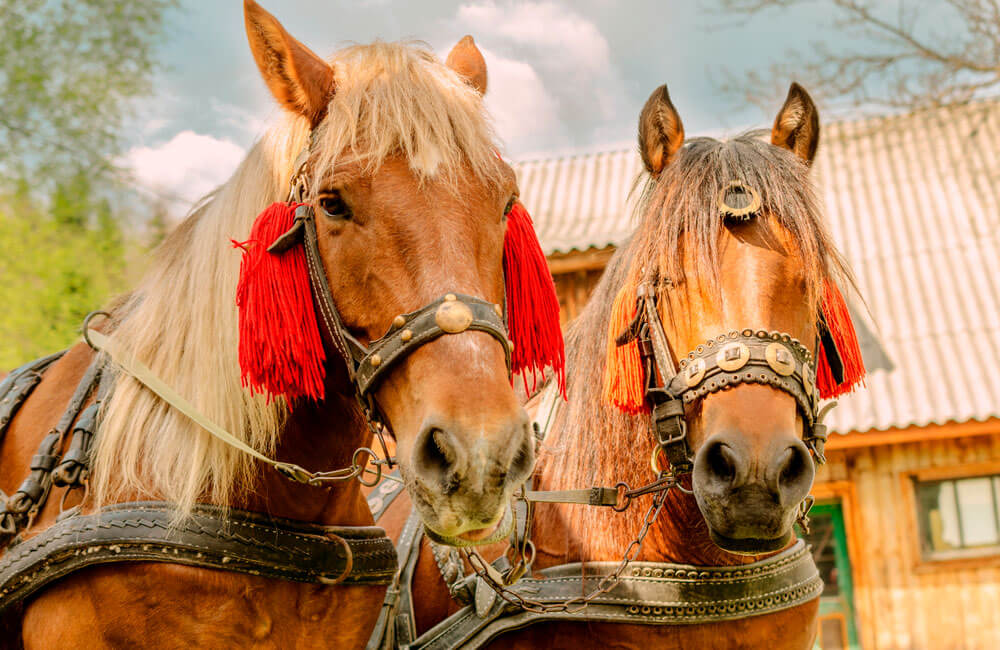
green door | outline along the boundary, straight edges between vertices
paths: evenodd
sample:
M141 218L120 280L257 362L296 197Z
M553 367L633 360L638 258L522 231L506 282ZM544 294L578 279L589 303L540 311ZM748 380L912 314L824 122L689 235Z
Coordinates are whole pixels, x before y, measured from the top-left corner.
M816 502L809 514L811 531L809 535L803 536L812 547L812 553L824 582L824 588L820 598L819 617L819 633L817 637L816 648L827 650L849 649L856 650L860 648L856 628L851 569L842 509L840 502Z

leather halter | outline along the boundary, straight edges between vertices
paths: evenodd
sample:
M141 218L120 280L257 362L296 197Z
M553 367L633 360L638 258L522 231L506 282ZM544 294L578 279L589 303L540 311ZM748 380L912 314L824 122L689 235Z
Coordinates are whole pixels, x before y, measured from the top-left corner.
M693 454L687 439L686 406L699 398L745 383L765 384L792 395L804 420L804 440L820 465L826 461L823 452L828 433L821 420L833 403L820 411L815 365L812 355L800 341L783 332L747 329L731 331L708 340L680 359L679 368L674 365L657 307L656 293L648 283L637 287L637 311L635 321L616 340L619 345L637 341L646 376L645 395L652 407L652 422L658 445L651 462L658 474L657 457L661 451L668 461L674 474L690 472L693 467Z
M348 375L371 428L381 440L381 431L376 424L387 430L391 430L387 419L375 400L373 390L382 376L417 348L447 334L458 334L468 330L482 331L496 339L503 347L508 374L512 371L511 359L512 344L508 336L502 305L459 293L448 293L415 311L398 315L385 335L366 346L351 334L340 315L332 295L319 250L315 211L311 205L303 204L296 208L294 224L267 248L270 253L281 253L299 244L304 246L313 299L319 314L323 339L344 360ZM307 193L305 172L316 131L310 134L308 143L296 160L288 199L301 202ZM390 468L394 461L388 459Z

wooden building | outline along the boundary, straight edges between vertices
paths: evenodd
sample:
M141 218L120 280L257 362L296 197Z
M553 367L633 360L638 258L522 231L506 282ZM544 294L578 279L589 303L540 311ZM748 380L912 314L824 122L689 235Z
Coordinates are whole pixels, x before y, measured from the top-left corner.
M828 445L829 463L818 471L811 541L827 583L821 606L821 643L824 648L1000 648L1000 220L1000 101L990 100L905 115L824 125L815 172L833 235L854 270L869 311L853 309L871 374L866 389L842 399L828 420L834 432ZM637 154L630 149L517 163L521 194L532 213L555 279L566 321L578 313L615 249L633 230L627 196L641 169Z

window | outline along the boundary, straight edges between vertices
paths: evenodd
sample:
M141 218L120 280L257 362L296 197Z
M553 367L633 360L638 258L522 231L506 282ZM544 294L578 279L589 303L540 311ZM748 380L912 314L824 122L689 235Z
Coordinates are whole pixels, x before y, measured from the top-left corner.
M916 482L916 489L922 553L925 559L945 559L995 553L1000 553L1000 475L987 476L937 481Z

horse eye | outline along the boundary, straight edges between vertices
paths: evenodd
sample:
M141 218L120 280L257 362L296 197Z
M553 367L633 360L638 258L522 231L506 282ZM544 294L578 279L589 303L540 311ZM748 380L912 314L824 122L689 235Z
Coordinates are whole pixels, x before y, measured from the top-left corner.
M503 212L504 216L508 216L517 200L517 196L512 196L506 205Z
M328 218L338 220L346 220L351 218L351 212L349 207L339 194L334 192L321 195L318 200L318 204L320 209Z

